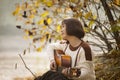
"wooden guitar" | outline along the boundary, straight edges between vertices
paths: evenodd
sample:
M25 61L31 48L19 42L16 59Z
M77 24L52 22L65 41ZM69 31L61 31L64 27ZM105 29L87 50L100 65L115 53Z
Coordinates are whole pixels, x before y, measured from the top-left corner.
M59 71L64 68L68 68L71 67L71 56L65 55L65 53L61 50L54 50L54 58L56 62L57 68L58 72Z
M63 70L61 69L68 68L69 68L70 72L69 70L69 76L68 77L70 78L79 76L81 73L80 69L75 68L71 68L71 62L72 64L71 56L65 55L65 53L63 51L59 50L54 50L54 58L56 62L57 68L56 70L60 72Z

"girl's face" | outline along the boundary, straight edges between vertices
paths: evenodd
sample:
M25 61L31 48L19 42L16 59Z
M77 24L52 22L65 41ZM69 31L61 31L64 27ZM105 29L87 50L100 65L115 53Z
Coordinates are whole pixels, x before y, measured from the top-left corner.
M68 36L66 30L66 26L67 25L63 24L61 26L61 34L63 39L67 39Z

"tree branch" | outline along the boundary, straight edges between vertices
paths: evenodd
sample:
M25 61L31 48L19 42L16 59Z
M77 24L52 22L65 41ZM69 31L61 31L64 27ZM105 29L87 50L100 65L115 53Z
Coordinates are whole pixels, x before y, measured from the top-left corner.
M23 62L26 69L31 72L31 73L36 79L36 76L27 66L24 60L21 55L20 53L19 55L20 57Z

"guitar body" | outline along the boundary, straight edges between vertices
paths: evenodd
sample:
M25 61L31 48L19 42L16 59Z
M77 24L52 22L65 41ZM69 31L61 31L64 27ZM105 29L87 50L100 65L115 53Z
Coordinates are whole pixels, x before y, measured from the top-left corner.
M80 75L81 73L80 69L75 68L71 68L71 62L72 64L71 56L67 55L65 55L65 53L63 51L59 50L54 50L54 58L56 62L57 67L56 71L61 72L63 72L61 71L65 68L69 68L70 70L69 74L70 72L69 78L72 80L72 77L75 77Z
M65 55L65 53L63 51L59 50L54 50L54 58L56 62L57 67L57 71L58 69L59 71L64 68L68 68L71 67L71 56Z

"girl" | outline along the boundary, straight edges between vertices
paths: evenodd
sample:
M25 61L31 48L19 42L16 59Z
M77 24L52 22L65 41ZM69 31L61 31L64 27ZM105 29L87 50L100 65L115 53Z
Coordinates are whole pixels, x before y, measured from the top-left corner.
M56 43L51 43L48 48L48 52L50 52L50 68L51 70L44 74L45 75L41 77L44 78L44 79L37 79L40 80L45 80L45 77L47 77L47 79L46 80L95 80L95 75L93 63L93 55L90 47L87 43L82 40L83 36L84 38L85 33L82 26L80 21L76 19L72 18L68 19L66 19L62 21L61 28L61 34L63 39L64 40ZM63 68L61 71L61 72L56 71L57 66L54 55L54 50L60 50L64 52L64 54L70 56L71 60L71 66L68 68ZM62 77L60 77L55 79L53 78L60 76ZM74 73L71 71L74 70Z

